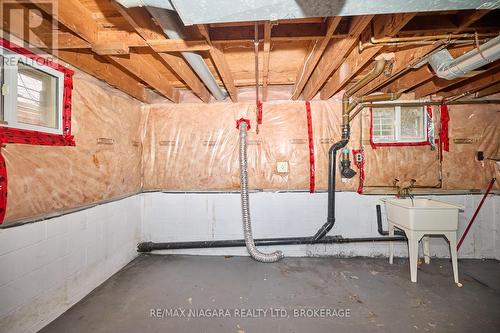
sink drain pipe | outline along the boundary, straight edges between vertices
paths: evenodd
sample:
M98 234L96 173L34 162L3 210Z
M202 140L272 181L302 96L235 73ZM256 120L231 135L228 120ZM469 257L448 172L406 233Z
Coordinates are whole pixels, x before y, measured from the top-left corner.
M350 97L368 83L381 74L385 66L385 60L381 59L376 61L375 66L370 73L360 80L344 94L343 101L342 124L342 135L341 140L335 143L330 147L329 154L328 204L328 214L327 221L312 237L294 237L261 239L253 240L251 233L250 217L248 209L248 192L246 156L246 147L241 146L242 143L246 143L246 133L249 124L248 120L241 119L237 122L240 132L240 169L242 196L242 208L245 236L245 240L223 240L157 243L153 242L143 242L138 245L138 252L149 252L156 250L190 249L211 248L236 247L246 246L251 256L258 261L271 262L281 259L283 255L280 250L270 254L265 254L258 251L255 246L302 245L348 243L369 242L406 241L406 237L401 236L381 237L356 237L345 238L341 235L327 236L327 234L332 228L335 222L336 157L337 151L347 145L350 135L350 113L353 108L350 102ZM384 95L364 96L362 102L398 99L399 94L382 94Z

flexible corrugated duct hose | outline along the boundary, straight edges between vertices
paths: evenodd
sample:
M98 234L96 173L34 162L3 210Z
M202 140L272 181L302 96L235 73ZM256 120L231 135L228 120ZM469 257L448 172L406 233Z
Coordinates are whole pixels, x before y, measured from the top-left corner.
M283 253L280 251L276 251L272 253L268 254L260 252L255 245L252 233L249 205L248 183L247 142L247 123L242 121L239 126L240 135L239 150L240 174L241 198L242 217L245 243L247 250L251 257L257 261L265 263L270 263L275 262L283 258Z

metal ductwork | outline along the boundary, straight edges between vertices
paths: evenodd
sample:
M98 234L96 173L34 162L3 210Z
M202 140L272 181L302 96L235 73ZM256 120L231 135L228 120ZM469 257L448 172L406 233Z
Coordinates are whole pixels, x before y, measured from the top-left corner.
M296 18L339 16L351 16L381 14L456 10L479 9L494 9L499 7L499 1L483 0L393 0L376 1L370 0L247 0L171 0L182 20L185 25L231 22L248 21L274 20Z
M136 7L140 7L147 6L161 8L169 10L175 10L173 6L169 0L117 0L118 3L127 8Z
M451 55L448 50L444 49L430 56L427 61L438 77L448 80L466 76L470 72L495 61L500 58L500 36L498 36L481 45L473 50L455 59Z
M145 6L149 12L163 30L166 36L171 39L186 39L184 35L184 28L180 22L175 11L169 10L170 9L174 9L168 0L117 0L117 2L126 7ZM194 52L181 52L182 55L211 93L217 100L224 100L227 95L219 86L202 57L198 54Z

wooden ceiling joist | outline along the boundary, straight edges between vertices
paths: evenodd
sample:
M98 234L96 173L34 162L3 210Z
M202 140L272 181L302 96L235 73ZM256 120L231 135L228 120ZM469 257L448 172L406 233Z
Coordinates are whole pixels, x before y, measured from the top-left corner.
M222 45L216 45L212 44L210 36L209 29L206 25L197 25L198 29L201 34L206 40L210 46L209 53L212 60L228 93L230 97L233 102L237 102L238 99L237 94L237 90L235 85L233 76L228 64L225 58L223 48L222 50Z
M127 57L121 56L107 56L106 58L119 65L125 70L130 72L158 91L160 94L174 102L178 102L179 96L178 91L167 81L158 76L159 69L165 68L161 62L155 62L153 57L147 55L130 53ZM99 29L93 18L92 14L79 0L66 0L57 2L57 14L56 19L75 34L84 39L92 45L97 44L98 42ZM40 9L51 15L52 7L47 6L47 2L40 0L30 0Z
M419 85L430 80L434 78L434 72L431 70L429 65L424 65L417 69L412 70L402 77L395 80L388 85L383 88L382 91L387 92L406 92ZM470 46L460 46L449 49L450 54L455 58L471 50L473 48Z
M149 45L152 41L165 42L169 40L158 26L154 24L152 18L145 9L140 7L127 9L116 3L116 7L120 13L135 30ZM161 58L186 84L203 102L208 102L210 98L210 94L204 85L185 61L180 57L167 53L159 52L158 54ZM153 50L157 51L154 46L152 46Z
M484 73L468 80L462 85L453 89L448 89L441 92L440 95L444 97L450 97L462 95L468 95L482 90L489 87L497 84L500 80L500 70L496 69L493 73L491 72Z
M479 91L475 93L474 97L477 98L487 97L488 96L500 93L500 82L498 83L480 90Z
M382 88L394 80L404 75L405 71L410 70L409 65L415 62L417 62L430 52L434 50L437 46L435 45L426 45L422 46L394 51L394 58L391 65L389 66L390 70L390 75L381 75L360 89L355 95L357 97L370 94Z
M112 86L143 102L148 103L150 102L150 95L147 88L134 78L120 70L111 64L106 62L104 59L100 60L90 53L64 50L60 50L57 54L59 58L68 63L101 80L105 81Z
M349 53L356 45L360 35L366 28L373 17L373 15L368 15L362 16L353 17L349 31L349 36L343 39L337 40L332 40L327 47L305 86L303 93L304 100L308 100L313 98L333 72L338 68Z
M367 49L361 52L358 47L353 48L345 60L321 90L321 99L328 99L346 86L351 79L362 71L373 59L378 53L383 51L384 46L376 46ZM381 15L374 18L372 22L373 30L373 35L377 38L387 36L392 37L398 33L415 15L414 13L408 13L406 14L401 14ZM369 28L365 33L368 40L372 34Z
M292 99L294 100L298 99L305 85L316 66L322 55L324 51L328 45L330 41L332 36L337 28L341 20L341 17L330 17L327 21L327 29L326 34L323 39L314 41L310 43L309 50L299 71L297 77L296 82L292 90Z
M432 95L451 86L455 84L466 80L475 73L476 75L482 72L477 72L469 73L469 77L460 77L452 80L448 80L438 77L434 77L430 80L420 85L414 89L415 97L419 98L427 96Z
M461 13L456 15L456 23L458 28L453 32L457 33L461 33L462 32L471 26L486 15L492 11L490 10L482 9L480 10L474 10L469 12Z
M132 53L122 56L108 56L109 59L120 66L126 69L155 89L162 95L168 98L175 103L179 103L179 91L171 83L164 79L167 70L161 61L157 58L155 54L145 54Z

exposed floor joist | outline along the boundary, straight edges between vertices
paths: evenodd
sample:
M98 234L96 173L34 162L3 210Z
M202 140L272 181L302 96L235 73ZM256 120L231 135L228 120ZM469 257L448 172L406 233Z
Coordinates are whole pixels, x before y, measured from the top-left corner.
M474 97L476 98L480 98L489 96L495 94L500 93L500 82L498 83L480 90L479 91L475 93Z
M298 99L305 85L309 79L312 73L324 52L330 41L341 20L341 17L332 17L327 19L327 26L326 35L320 40L312 41L310 44L309 50L299 71L297 77L296 82L292 90L292 99L294 100Z
M198 29L201 34L211 46L209 52L210 55L213 62L230 97L233 102L237 102L238 99L237 94L237 90L235 85L233 76L228 64L225 58L223 50L221 45L213 44L210 37L209 28L204 25L197 25Z
M441 92L440 95L444 97L463 96L470 95L474 93L482 90L496 84L500 81L500 70L498 69L492 73L490 72L484 73L466 81L465 84L453 89L446 90Z
M389 67L390 71L390 75L386 75L384 74L377 77L377 78L360 89L355 95L357 97L370 94L380 89L396 79L400 79L406 72L412 70L409 66L410 64L418 62L426 55L437 47L437 45L424 45L426 46L411 47L411 48L399 50L394 53L394 59L390 62L392 62Z
M117 9L120 13L135 30L148 44L154 41L164 42L168 40L160 28L154 24L152 18L145 9L139 7L126 9L120 5L116 4ZM185 61L181 57L167 53L159 52L158 54L161 58L186 84L203 102L208 102L210 98L210 94L204 85ZM153 46L153 50L158 52L156 48Z
M404 76L394 81L382 89L385 92L406 92L419 85L425 82L430 80L434 78L434 73L427 64L417 69L414 69ZM449 49L451 55L455 58L471 50L474 47L468 46L460 46Z
M350 80L368 65L378 53L384 51L384 46L377 46L366 49L362 53L358 47L353 48L345 60L321 90L321 99L328 99L346 86ZM415 15L413 12L406 14L401 14L383 15L375 17L372 22L373 34L376 38L387 36L391 37L397 34ZM366 39L369 39L372 34L372 31L365 31Z
M169 82L159 77L158 70L165 66L160 62L155 62L153 57L137 53L131 53L126 56L119 56L111 55L106 57L111 61L118 64L123 68L136 76L158 91L162 95L174 102L178 102L179 98L179 92ZM98 44L98 35L99 29L92 16L91 12L77 0L66 0L63 2L58 2L57 7L57 15L55 18L74 33L88 42L92 45ZM52 7L47 5L47 3L41 0L30 0L39 8L50 15Z
M145 103L151 103L150 91L143 85L134 78L128 75L111 64L104 61L99 61L99 59L91 53L79 52L68 50L59 50L57 54L59 58L77 68L79 68L91 75L100 79L115 87L133 97Z
M360 35L366 28L372 19L374 15L369 15L365 16L361 16L352 18L351 26L349 30L349 36L340 40L332 40L327 47L324 53L310 77L304 89L303 94L304 99L308 100L313 98L333 72L338 68L349 53L356 45Z
M75 67L105 82L144 103L151 103L152 92L137 80L137 78L131 76L126 72L109 63L103 58L97 56L90 52L79 52L68 50L60 50L48 49L57 57ZM27 43L32 43L33 39L31 35L26 35L23 29L19 30L19 24L23 21L15 16L10 18L12 18L16 24L8 24L11 22L3 22L2 27L8 33L22 40ZM19 4L19 9L26 9Z

